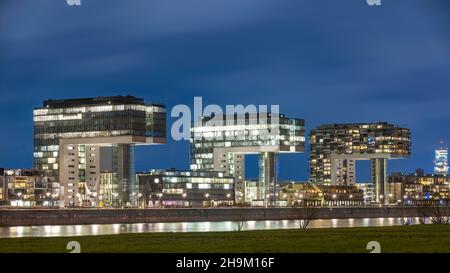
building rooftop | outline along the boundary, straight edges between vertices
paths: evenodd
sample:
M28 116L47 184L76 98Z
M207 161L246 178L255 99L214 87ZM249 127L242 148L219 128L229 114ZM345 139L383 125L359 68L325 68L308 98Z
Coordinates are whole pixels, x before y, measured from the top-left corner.
M188 170L166 169L155 169L157 170L153 170L141 172L136 172L137 174L146 175L152 175L173 176L186 176L199 177L216 176L226 178L232 178L232 176L227 176L223 173L225 172L217 171L212 171Z
M58 108L75 107L79 107L93 105L102 105L109 104L113 105L128 104L137 104L144 105L144 99L135 97L130 95L125 96L120 95L116 96L99 97L87 98L83 98L65 99L55 100L51 99L43 101L43 108ZM157 106L164 107L164 105L160 104L151 104Z
M236 114L238 113L232 114L225 114L227 113L222 114L223 121L232 119L237 120L248 119L252 118L257 119L259 119L261 115L263 119L268 119L266 120L270 123L271 112L270 111L268 112L254 113ZM298 122L301 126L305 126L305 120L300 118L292 118L288 117L284 114L279 114L279 118L282 119L294 120ZM202 116L201 119L202 122L206 122L209 121L215 117L215 115L210 115L212 116ZM194 124L199 121L193 121ZM230 125L234 125L232 124L227 124Z
M378 129L377 125L378 126L382 125L382 128L401 128L397 126L383 121L379 121L380 122L355 123L351 123L333 124L327 124L321 125L314 129L313 130L335 129L358 128L362 128L360 127L366 126L371 129Z

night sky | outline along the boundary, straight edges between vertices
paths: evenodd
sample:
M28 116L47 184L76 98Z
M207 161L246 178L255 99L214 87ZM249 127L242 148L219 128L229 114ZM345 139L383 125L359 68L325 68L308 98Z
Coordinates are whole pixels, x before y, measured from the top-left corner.
M82 7L69 7L64 0L0 0L0 123L0 166L10 168L30 168L32 164L32 109L41 105L43 100L48 99L102 96L128 94L144 98L148 102L165 103L169 111L176 104L193 105L193 96L203 96L204 103L225 104L279 104L281 112L292 117L305 118L308 130L323 123L369 122L384 121L411 128L413 144L411 159L390 161L389 171L413 172L418 166L432 172L434 150L441 139L450 143L450 0L383 0L380 7L369 7L364 0L193 0L82 0ZM137 148L136 169L171 168L189 168L189 143L169 140L167 145L156 147L146 146ZM307 180L307 153L281 156L280 175L282 179ZM256 177L256 156L248 158L247 176ZM367 180L369 175L359 172L359 180ZM168 117L169 129L174 120ZM362 164L362 169L367 169L368 164Z

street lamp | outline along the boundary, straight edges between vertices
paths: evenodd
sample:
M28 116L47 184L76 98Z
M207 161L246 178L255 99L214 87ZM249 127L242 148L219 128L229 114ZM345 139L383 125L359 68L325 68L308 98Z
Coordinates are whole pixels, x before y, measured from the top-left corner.
M138 207L142 207L140 204L140 200L142 196L142 193L140 193L137 195L138 203Z
M208 207L210 207L210 205L211 205L209 200L210 194L208 193L206 193L205 196L206 199L208 199Z
M163 194L162 193L158 193L157 195L159 198L160 207L162 207L162 199L161 201Z
M51 206L50 205L50 199L51 193L49 192L46 193L47 207Z
M188 202L187 204L185 200L187 196L187 193L183 193L182 195L183 201L182 205L185 207L189 206L188 205Z
M379 207L381 207L383 205L384 201L383 202L384 196L385 195L380 195L379 198Z
M17 192L17 195L19 199L19 201L23 200L21 199L22 193L23 192L19 192L18 194ZM21 206L22 204L21 205L22 202L18 202L19 204L17 205Z

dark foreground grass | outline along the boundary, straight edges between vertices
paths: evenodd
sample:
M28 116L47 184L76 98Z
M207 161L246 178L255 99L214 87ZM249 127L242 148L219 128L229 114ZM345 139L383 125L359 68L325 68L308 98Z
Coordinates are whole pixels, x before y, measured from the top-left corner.
M151 233L96 236L72 237L38 238L0 239L0 252L68 252L65 247L69 241L78 241L81 245L81 252L110 252L183 253L243 253L247 252L284 253L312 252L339 253L359 252L367 253L366 246L369 241L380 241L383 253L396 252L450 252L450 225L415 225L417 226L391 227L344 228L297 230L283 230L199 233Z

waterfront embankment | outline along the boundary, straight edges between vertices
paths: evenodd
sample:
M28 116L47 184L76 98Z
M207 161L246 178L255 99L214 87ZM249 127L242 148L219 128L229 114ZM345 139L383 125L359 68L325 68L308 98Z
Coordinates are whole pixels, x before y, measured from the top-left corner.
M337 208L213 208L191 209L187 208L181 209L172 208L160 209L0 209L0 226L27 226L50 225L75 225L98 224L119 224L142 223L187 222L226 221L252 221L275 220L296 220L305 218L316 219L344 219L404 217L419 217L421 213L420 208L410 207L348 207L344 208L341 207Z

